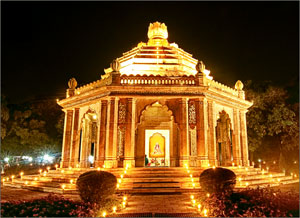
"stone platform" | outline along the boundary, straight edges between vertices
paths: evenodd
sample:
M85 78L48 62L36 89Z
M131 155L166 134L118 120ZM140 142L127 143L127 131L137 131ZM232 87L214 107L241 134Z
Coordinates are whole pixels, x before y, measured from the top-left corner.
M104 170L112 173L117 177L119 186L117 193L136 194L144 194L167 193L172 194L193 193L201 190L199 182L199 177L204 168L198 168L192 167L188 169L181 167L149 167L144 168L131 168L126 170L126 175L123 168L105 169ZM21 178L4 182L4 186L20 188L51 193L70 194L78 194L76 187L76 180L79 176L81 174L90 170L96 170L98 169L64 168L65 169L50 170L47 174L25 175ZM235 172L237 176L237 183L235 188L238 189L249 187L254 187L277 186L281 184L286 184L299 182L299 179L291 176L287 176L283 173L278 173L263 171L258 168L248 167L225 167Z

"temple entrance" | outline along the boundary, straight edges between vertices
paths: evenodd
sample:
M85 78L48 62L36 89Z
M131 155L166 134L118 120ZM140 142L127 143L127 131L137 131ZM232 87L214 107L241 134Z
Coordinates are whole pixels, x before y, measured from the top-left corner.
M217 158L219 166L229 166L233 160L232 136L232 129L230 119L228 114L223 110L223 111L219 113L220 118L217 121L216 132L217 152Z
M135 161L135 167L143 167L146 165L145 160L145 156L146 154L149 161L147 165L153 167L168 166L172 166L174 167L179 165L178 131L178 127L174 121L174 118L171 110L169 110L167 106L159 103L160 102L156 102L152 104L147 106L141 113L138 125L137 124L136 138Z
M151 130L147 129L145 132L145 154L148 159L148 163L147 166L151 167L170 166L170 150L169 146L170 142L170 137L169 139L170 131L168 130L158 130L160 129L155 130ZM145 165L146 167L146 162Z

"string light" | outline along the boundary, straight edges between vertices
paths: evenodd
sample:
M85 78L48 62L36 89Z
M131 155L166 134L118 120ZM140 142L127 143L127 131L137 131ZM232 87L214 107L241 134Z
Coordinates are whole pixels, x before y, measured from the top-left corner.
M39 179L36 177L35 176L34 181L37 181Z

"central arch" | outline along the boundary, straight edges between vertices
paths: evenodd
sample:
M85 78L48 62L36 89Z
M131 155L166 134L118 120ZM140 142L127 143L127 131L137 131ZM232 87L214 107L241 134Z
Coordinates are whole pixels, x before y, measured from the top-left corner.
M135 153L136 165L138 167L145 167L145 154L152 163L156 162L156 164L151 164L158 166L178 166L178 140L173 136L177 136L177 126L174 121L174 117L172 111L165 105L160 104L159 101L147 106L141 113L139 117L139 122L137 126L136 145ZM154 155L153 152L155 148L159 151L160 155Z

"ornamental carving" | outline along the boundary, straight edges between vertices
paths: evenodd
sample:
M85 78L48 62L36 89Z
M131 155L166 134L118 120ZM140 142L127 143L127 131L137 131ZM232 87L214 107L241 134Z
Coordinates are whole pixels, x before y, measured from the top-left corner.
M196 128L194 129L190 129L190 138L191 152L191 156L197 156L197 145L196 132Z
M119 123L125 123L126 119L126 105L120 102L119 105Z
M71 78L68 82L68 85L70 89L75 89L77 86L77 82L75 78Z
M195 125L196 123L196 113L195 106L194 104L190 104L189 107L188 111L189 113L189 124L191 125Z
M125 127L120 127L119 125L118 130L118 141L117 152L117 156L118 160L119 158L124 156L124 149L125 133Z

